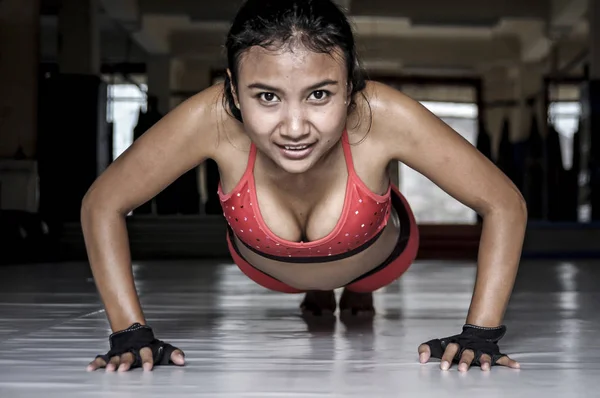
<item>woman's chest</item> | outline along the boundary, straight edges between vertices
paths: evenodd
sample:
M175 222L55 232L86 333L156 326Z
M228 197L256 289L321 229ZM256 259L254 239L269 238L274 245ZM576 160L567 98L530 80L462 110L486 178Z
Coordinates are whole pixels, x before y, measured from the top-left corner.
M282 240L294 242L313 242L327 237L335 229L343 215L348 187L348 174L329 179L326 185L317 181L311 186L310 184L300 189L285 189L285 184L278 186L257 179L255 186L255 201L258 205L253 209L257 218L261 219L266 230Z
M299 180L280 178L272 178L267 171L262 170L259 162L250 168L242 164L232 167L220 167L223 190L231 195L223 204L227 220L237 235L251 234L253 239L244 239L252 242L255 247L264 244L265 237L253 236L259 234L289 242L306 243L318 241L330 236L348 222L349 214L353 216L351 220L357 222L359 226L372 227L378 215L379 208L374 209L373 197L384 193L390 184L386 176L385 165L377 165L376 162L363 161L365 154L361 152L352 157L354 164L348 164L348 160L342 154L321 173L313 173L312 177ZM345 231L343 236L356 236L356 227L351 227L352 231Z

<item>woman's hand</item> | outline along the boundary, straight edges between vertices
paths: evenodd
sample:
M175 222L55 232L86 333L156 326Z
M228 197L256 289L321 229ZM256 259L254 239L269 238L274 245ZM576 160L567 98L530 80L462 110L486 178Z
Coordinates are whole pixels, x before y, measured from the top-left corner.
M169 344L154 338L153 331L149 326L137 323L124 330L113 333L109 338L110 345L111 349L107 354L99 355L88 365L87 370L92 371L105 367L107 371L126 371L142 366L144 370L152 370L155 365L166 365L173 364L181 366L185 365L184 355L183 351Z
M135 356L130 352L110 358L108 364L102 356L99 356L87 366L87 371L94 371L105 367L107 372L115 371L124 372L139 366L132 366L135 364L136 360ZM152 370L155 364L152 351L147 347L141 349L139 353L140 357L141 365L145 371ZM176 365L181 366L185 365L184 354L181 350L177 349L170 355L170 362Z
M463 328L463 332L459 335L452 336L440 339L434 339L420 345L418 349L420 363L427 363L431 357L441 359L441 370L447 370L451 367L452 363L459 363L458 371L466 371L472 366L480 366L483 371L490 370L491 366L497 365L506 366L515 369L520 369L520 364L510 358L506 355L501 353L497 344L499 340L503 337L506 331L506 326L501 326L494 328L485 328L467 324Z

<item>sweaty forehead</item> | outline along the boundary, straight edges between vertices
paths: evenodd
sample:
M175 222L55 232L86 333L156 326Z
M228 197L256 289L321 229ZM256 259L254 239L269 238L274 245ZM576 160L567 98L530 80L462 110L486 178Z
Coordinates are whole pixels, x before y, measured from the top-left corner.
M238 72L239 81L241 85L259 80L263 82L269 81L273 83L293 82L299 84L305 80L332 79L344 81L346 72L342 56L336 52L330 53L319 53L300 47L275 49L271 50L256 46L251 48L241 57Z

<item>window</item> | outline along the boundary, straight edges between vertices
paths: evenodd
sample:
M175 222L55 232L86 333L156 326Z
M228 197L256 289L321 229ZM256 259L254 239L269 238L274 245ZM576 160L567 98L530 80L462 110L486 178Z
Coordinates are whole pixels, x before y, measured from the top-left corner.
M407 198L415 215L416 221L421 224L476 224L477 216L475 212L452 197L423 175L400 163L400 180L399 189ZM474 103L465 103L434 101L421 101L422 104L472 144L476 144L478 129L478 106Z
M134 84L124 83L108 84L108 106L107 113L108 121L114 123L113 134L113 160L122 154L133 142L133 131L138 121L140 112L146 112L147 106L146 93L147 89L146 85L138 86Z

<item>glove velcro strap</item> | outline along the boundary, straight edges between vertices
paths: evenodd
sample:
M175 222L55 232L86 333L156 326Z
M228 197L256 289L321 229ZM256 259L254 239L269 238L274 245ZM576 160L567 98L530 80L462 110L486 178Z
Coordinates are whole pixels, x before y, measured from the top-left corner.
M138 323L131 325L128 329L111 334L109 338L110 348L110 355L118 355L125 352L133 351L137 351L143 347L148 346L156 340L154 336L152 328L146 325L142 325Z
M502 325L497 327L482 327L470 324L464 324L461 336L466 336L484 340L490 342L496 343L503 338L507 330L506 326Z

